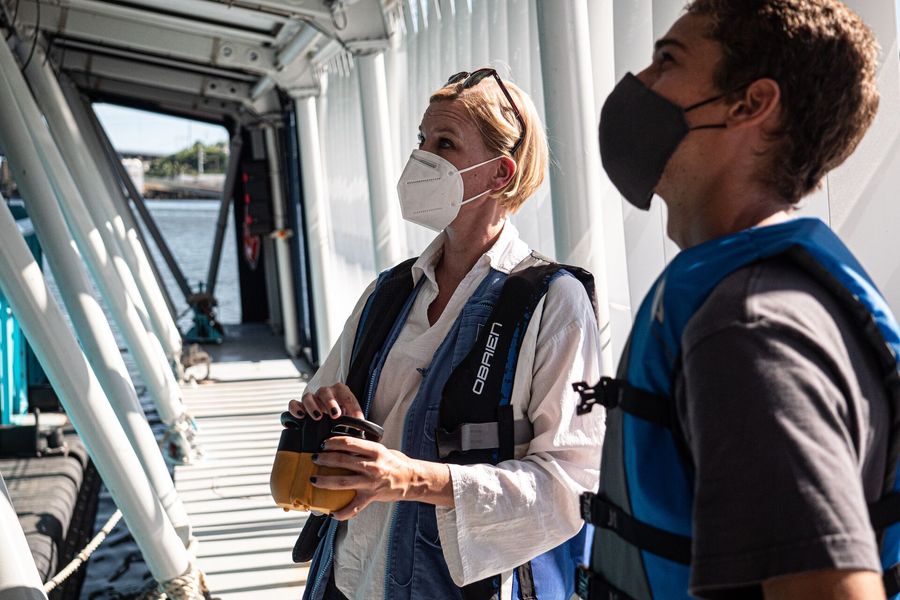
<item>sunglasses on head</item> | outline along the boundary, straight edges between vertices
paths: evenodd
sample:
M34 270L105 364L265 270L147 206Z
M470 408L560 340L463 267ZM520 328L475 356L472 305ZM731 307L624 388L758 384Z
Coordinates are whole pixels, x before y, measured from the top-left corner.
M509 91L494 68L481 68L470 73L465 71L454 74L447 81L445 85L458 84L462 84L463 89L467 89L473 87L488 77L493 77L496 81L500 89L508 101L520 126L520 135L510 151L510 155L514 155L517 150L522 144L526 130L525 123L518 108Z

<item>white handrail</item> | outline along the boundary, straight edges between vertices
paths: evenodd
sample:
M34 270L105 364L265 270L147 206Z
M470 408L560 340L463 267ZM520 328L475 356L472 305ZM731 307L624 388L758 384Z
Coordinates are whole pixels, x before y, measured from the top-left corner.
M48 600L43 590L41 579L34 562L31 551L28 545L1 473L0 475L0 546L0 597L4 600Z
M6 148L17 183L27 201L27 208L65 301L74 326L108 396L112 401L122 426L125 430L172 522L182 532L186 543L190 534L189 522L145 417L113 333L93 290L82 260L86 260L94 270L96 281L111 310L121 318L120 326L139 364L145 363L149 374L171 375L160 347L154 356L145 342L156 340L139 329L140 320L116 280L111 256L106 252L98 232L90 224L83 203L30 96L26 95L19 101L14 90L27 91L27 87L7 47L0 45L0 102L5 108L0 114L0 145ZM166 405L169 411L159 411L165 421L175 423L185 415L179 397L177 404ZM57 203L57 196L69 210L78 249L72 244L72 237Z
M37 43L35 55L24 72L34 91L60 150L83 197L92 197L87 207L97 224L107 222L112 225L114 237L137 285L137 292L143 300L153 328L170 360L177 361L181 351L181 336L165 304L165 300L153 275L153 271L134 231L128 231L121 215L117 214L114 201L88 144L79 121L74 114L79 106L70 106L42 48ZM31 52L32 44L22 44L20 51ZM128 286L131 282L124 276L123 281Z
M29 342L116 504L120 508L151 573L157 581L164 582L179 578L192 570L191 562L186 548L174 529L150 484L91 367L68 326L58 305L51 295L39 267L27 247L5 202L0 201L0 289L9 301ZM31 178L41 177L37 172Z

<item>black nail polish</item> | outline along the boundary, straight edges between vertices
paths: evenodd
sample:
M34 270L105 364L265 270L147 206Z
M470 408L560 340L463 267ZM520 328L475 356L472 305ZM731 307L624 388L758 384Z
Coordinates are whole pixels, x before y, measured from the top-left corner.
M319 455L318 453L313 453L311 457L311 460L315 462L318 459Z
M338 409L336 408L332 408L331 411L330 410L332 416L337 416L338 412Z
M321 418L321 413L317 410L313 412L313 414L314 418L318 419Z
M313 476L310 477L310 482L314 484L317 480L317 477Z

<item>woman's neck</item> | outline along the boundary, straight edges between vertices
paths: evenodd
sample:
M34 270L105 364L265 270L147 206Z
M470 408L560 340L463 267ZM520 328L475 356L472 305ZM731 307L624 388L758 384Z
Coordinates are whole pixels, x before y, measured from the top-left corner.
M446 237L441 258L435 269L450 280L460 281L471 269L483 254L489 250L499 237L506 222L506 218L502 217L487 225L480 228L474 228L452 225L445 230Z

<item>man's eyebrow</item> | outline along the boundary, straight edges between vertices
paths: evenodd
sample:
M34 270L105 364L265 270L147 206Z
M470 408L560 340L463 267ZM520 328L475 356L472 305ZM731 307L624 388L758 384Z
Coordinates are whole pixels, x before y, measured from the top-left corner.
M661 49L666 46L674 46L687 53L689 51L686 45L680 41L674 38L661 38L655 42L654 47L654 52L657 52Z

